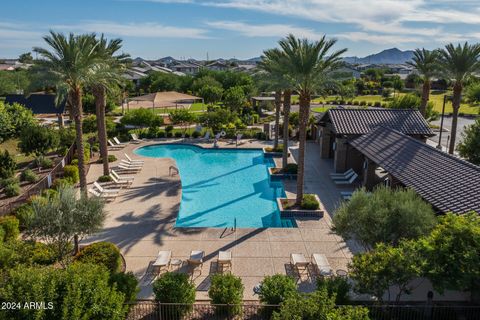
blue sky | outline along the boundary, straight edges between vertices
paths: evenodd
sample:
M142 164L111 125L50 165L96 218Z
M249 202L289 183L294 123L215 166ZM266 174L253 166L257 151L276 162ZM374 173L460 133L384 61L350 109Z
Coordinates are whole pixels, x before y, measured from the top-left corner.
M104 33L109 37L119 37L124 39L124 49L134 57L157 58L167 56L205 59L208 51L210 59L222 57L250 58L261 55L264 49L275 47L278 40L288 33L316 40L324 34L338 40L337 48L348 48L348 55L362 56L395 46L401 50L422 47L430 49L439 47L449 42L480 42L480 0L282 0L87 0L77 1L43 0L3 0L0 18L0 57L15 57L35 46L43 45L41 37L51 29L64 32L91 32Z

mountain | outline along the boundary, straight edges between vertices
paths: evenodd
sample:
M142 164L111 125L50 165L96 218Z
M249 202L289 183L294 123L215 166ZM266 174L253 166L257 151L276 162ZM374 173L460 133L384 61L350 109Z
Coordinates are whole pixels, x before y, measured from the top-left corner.
M406 62L411 60L413 56L413 51L411 50L402 51L397 48L393 48L385 50L378 53L366 56L362 58L356 57L345 57L343 60L348 63L357 64L402 64Z

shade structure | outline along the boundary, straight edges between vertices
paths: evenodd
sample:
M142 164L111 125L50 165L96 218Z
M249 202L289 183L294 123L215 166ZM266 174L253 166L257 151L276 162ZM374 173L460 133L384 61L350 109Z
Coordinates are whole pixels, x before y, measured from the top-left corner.
M191 104L196 101L204 99L199 97L187 94L177 92L173 91L167 91L165 92L160 92L152 93L136 97L129 98L128 101L131 102L137 102L137 105L156 107L164 108L165 107L174 107L180 104ZM143 104L142 102L146 102L148 104Z

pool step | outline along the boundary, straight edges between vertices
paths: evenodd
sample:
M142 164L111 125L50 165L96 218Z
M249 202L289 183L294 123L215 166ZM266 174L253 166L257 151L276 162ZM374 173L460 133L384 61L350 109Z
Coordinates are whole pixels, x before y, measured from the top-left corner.
M293 220L287 219L282 219L281 222L282 227L285 228L292 228L294 227L292 221Z

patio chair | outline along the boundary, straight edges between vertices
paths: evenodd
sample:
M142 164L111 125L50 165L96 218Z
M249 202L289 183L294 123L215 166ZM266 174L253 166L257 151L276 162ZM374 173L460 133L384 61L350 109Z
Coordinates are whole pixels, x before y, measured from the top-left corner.
M201 140L210 141L210 131L208 131L204 134L206 135L202 138L201 139Z
M125 166L132 167L143 167L143 163L134 163L124 159L121 159L120 164L124 164Z
M197 268L200 267L200 275L201 273L201 268L203 265L203 259L205 255L205 253L204 251L194 250L195 251L191 251L190 256L187 260L187 262L188 264L193 266L193 274Z
M358 177L359 176L355 173L347 180L334 180L334 183L338 185L351 185Z
M142 167L134 166L135 167L125 165L124 163L121 163L116 167L120 170L135 173L137 173L141 171Z
M351 171L350 171L344 176L331 176L331 179L335 181L343 180L347 180L351 178L352 176L356 174L353 170Z
M98 191L91 188L89 188L88 191L88 193L92 194L94 196L104 199L108 201L112 201L116 198L116 194L106 193L102 193Z
M124 143L120 142L118 138L116 137L114 137L113 140L116 144L117 145L125 146L129 144L128 143Z
M244 134L240 133L236 135L236 146L237 146L241 144L241 138L244 136L242 135Z
M327 258L324 254L320 254L314 253L311 257L311 262L314 267L317 274L324 277L327 276L331 276L333 275L333 271L329 263Z
M165 268L167 272L170 264L172 254L170 250L166 251L159 251L159 252L155 261L153 262L152 266L156 274L159 275L162 270L162 268Z
M291 258L290 260L291 264L295 267L299 275L301 275L301 271L306 271L308 267L309 263L305 257L303 253L292 253L290 257Z
M135 144L140 144L138 143L144 142L142 140L138 138L137 134L133 133L130 134L130 135L132 139L131 142Z
M120 175L113 169L111 169L111 174L114 176L119 180L132 181L133 183L134 177L135 176L130 176Z
M115 144L109 139L108 141L107 139L108 145L108 147L112 150L119 150L124 148L124 146L117 145Z
M346 200L350 200L354 191L341 191L340 193L343 199Z
M121 187L127 187L134 181L130 180L120 180L115 177L111 172L109 175L115 185L117 185Z
M217 259L218 270L219 269L222 274L224 270L224 268L228 268L228 270L231 270L232 264L232 255L231 251L219 251Z
M95 181L93 184L96 189L101 193L110 194L118 194L120 191L120 189L107 189L102 187L99 183Z
M125 156L129 162L134 163L139 163L143 164L145 162L144 160L136 159L131 159L128 155L127 153L124 153Z
M333 177L345 177L355 171L352 168L342 173L330 173L330 176Z

